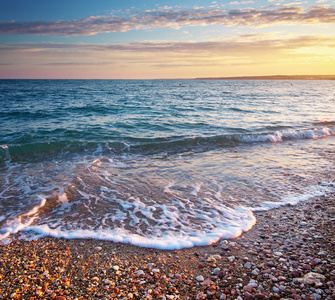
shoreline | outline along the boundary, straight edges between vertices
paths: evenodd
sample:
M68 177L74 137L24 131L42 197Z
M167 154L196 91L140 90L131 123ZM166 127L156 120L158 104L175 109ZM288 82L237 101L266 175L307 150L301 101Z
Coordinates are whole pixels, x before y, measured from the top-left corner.
M335 299L335 210L335 192L324 197L318 197L293 205L289 205L263 212L255 212L257 222L252 229L233 240L222 240L212 245L175 250L161 250L92 239L59 239L47 237L32 241L15 241L7 245L0 245L0 299L200 299ZM306 277L311 273L315 274L313 278Z

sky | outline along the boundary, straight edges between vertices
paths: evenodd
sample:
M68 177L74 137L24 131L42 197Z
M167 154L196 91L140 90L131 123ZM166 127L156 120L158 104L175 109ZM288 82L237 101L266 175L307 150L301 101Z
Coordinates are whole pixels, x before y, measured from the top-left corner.
M126 0L0 0L0 78L77 79L153 79L276 75L335 75L335 0L299 1L275 0L190 1Z

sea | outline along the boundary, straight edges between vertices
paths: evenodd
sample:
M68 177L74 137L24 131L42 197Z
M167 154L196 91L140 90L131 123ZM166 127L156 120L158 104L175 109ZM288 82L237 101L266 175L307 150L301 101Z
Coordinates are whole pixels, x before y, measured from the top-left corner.
M286 205L293 205L317 196L324 196L335 191L335 81L327 80L92 80L0 80L0 239L2 244L10 243L14 239L37 239L47 236L70 239L89 238L163 249L176 249L208 245L222 239L234 238L251 229L256 221L255 212L271 210Z

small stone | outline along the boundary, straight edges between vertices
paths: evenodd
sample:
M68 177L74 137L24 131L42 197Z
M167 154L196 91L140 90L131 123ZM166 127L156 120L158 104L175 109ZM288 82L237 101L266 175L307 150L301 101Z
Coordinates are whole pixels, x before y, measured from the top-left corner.
M136 273L140 276L141 276L145 274L143 270L140 270Z
M200 282L204 281L204 277L201 275L200 275L196 277L196 280Z
M327 212L331 214L335 214L335 207L329 207L328 209L327 207Z
M254 299L253 295L248 292L245 292L244 295L244 299L246 300L250 300Z
M102 247L98 246L93 249L96 251L101 251L102 249Z
M119 266L118 265L114 265L113 268L116 272L117 271L119 270Z
M152 272L155 273L159 273L161 271L158 269L152 269Z
M213 274L215 275L219 273L220 271L220 269L219 268L215 268L212 273Z
M260 272L258 268L256 268L251 272L252 274L257 276L259 273Z
M328 283L327 281L327 285L331 288L334 288L335 287L335 283L333 281L329 281Z
M310 285L314 285L315 287L319 287L323 285L324 284L320 281L323 281L327 278L323 275L318 273L311 272L306 274L305 275L305 276L301 278L295 278L294 281Z
M316 293L315 293L310 296L314 299L312 300L320 300L322 298L321 295L320 295Z
M213 256L209 256L211 257L208 257L207 261L210 262L216 262L216 260Z
M295 270L294 270L291 272L292 276L296 278L300 276L300 275L299 271Z
M243 290L247 292L251 293L253 289L252 286L248 285L247 285L243 287Z
M225 274L225 272L221 271L220 270L217 274L217 275L219 278L223 278Z
M250 279L249 283L247 284L253 288L257 288L258 286L257 282L253 279Z
M154 264L155 263L148 263L147 266L149 269L153 268Z
M209 280L211 279L207 279L203 281L202 280L202 285L207 286L211 285L212 283L213 285L213 281Z
M276 256L281 256L284 255L280 252L274 252L273 254Z
M274 293L275 292L276 293L280 292L279 287L278 289L275 285L273 288Z
M229 256L228 259L231 263L232 262L235 260L235 256Z
M312 270L312 267L311 266L307 264L303 264L303 267L302 265L303 269L308 270Z
M251 269L252 265L250 262L247 262L244 266L245 268L250 269Z
M265 299L266 297L266 295L261 293L258 293L253 296L257 299Z

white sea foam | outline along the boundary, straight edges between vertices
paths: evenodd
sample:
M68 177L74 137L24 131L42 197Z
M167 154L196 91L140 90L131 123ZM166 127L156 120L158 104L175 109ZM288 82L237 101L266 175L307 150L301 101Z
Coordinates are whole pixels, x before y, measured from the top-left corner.
M209 232L201 231L182 231L178 232L168 231L159 236L144 236L139 234L129 233L129 231L120 228L112 229L82 229L72 230L52 229L47 224L31 226L28 228L24 228L24 230L33 231L40 236L47 235L59 238L91 238L103 240L109 240L115 242L130 243L134 245L145 247L150 247L160 249L178 249L196 246L201 246L208 245L217 241L222 238L233 238L238 236L252 227L255 223L255 217L249 209L242 207L238 207L235 212L235 219L232 219L229 224L223 225L227 222L222 222L222 220L213 220L213 225L220 225Z
M1 228L0 235L0 241L7 238L11 235L16 233L29 227L38 216L38 210L44 206L46 202L46 198L41 198L41 200L39 204L35 206L29 211L13 219L6 220L6 221L5 225Z
M332 183L328 184L324 183L324 184L316 186L308 187L304 193L302 194L298 194L292 193L289 195L284 197L281 201L275 202L266 201L262 202L260 206L255 207L251 210L254 212L261 211L265 211L277 208L288 204L293 205L295 205L299 203L299 202L306 201L311 198L315 197L322 196L331 192L334 192L334 184Z
M138 233L131 232L125 228L116 228L112 229L106 228L75 228L67 229L61 226L62 222L60 219L50 227L50 224L33 224L33 221L37 218L39 209L45 205L45 199L38 205L25 214L7 223L6 232L2 233L1 240L18 231L26 231L33 232L39 236L52 236L58 238L91 238L116 242L129 243L139 246L161 249L178 249L196 246L201 246L208 245L222 239L234 238L238 236L252 228L256 221L253 212L268 210L282 206L289 203L293 205L306 200L312 197L319 196L334 190L334 184L324 184L314 187L310 187L306 193L302 194L292 194L277 202L263 202L262 205L254 208L241 206L237 206L232 208L221 206L221 212L224 212L224 216L209 211L197 212L195 207L189 208L191 213L195 214L194 218L204 220L212 224L205 229L200 225L197 230L191 223L187 224L180 214L178 209L172 206L162 205L154 207L147 205L137 198L132 198L127 202L117 201L126 211L133 210L133 216L132 225L135 226L141 220L136 217L136 212L140 212L148 219L152 219L156 209L161 209L166 219L162 220L163 223L170 219L165 225L159 224L151 225L146 221L146 225L151 226L148 231L152 233L145 235ZM124 218L128 215L119 210L119 213L113 216L105 215L107 221L111 216L114 222ZM181 230L170 230L179 226L183 229ZM202 200L201 204L206 206L206 200ZM31 217L23 222L22 217ZM62 194L59 198L66 198ZM63 206L66 201L61 201Z
M286 139L316 139L323 138L329 136L335 135L335 128L330 128L326 127L324 128L320 128L301 130L296 130L278 131L274 133L270 134L262 134L246 135L240 136L240 140L244 142L272 142L274 143L281 142Z

